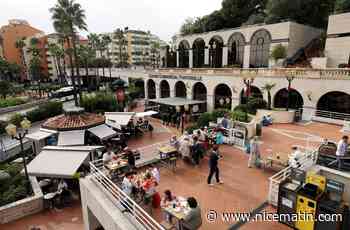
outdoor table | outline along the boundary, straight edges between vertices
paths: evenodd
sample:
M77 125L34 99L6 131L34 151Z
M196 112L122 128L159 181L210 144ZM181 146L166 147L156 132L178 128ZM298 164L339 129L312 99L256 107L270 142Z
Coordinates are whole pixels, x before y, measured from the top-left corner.
M105 164L105 167L109 170L112 177L115 175L117 175L121 174L122 170L124 170L128 165L128 164L127 160L120 158L118 158L118 159L110 161L109 163Z
M177 219L178 223L179 229L183 229L183 221L184 219L187 215L190 210L186 198L182 197L177 197L176 201L170 202L168 206L162 207L163 210L169 214ZM175 209L174 207L175 204Z
M264 162L264 168L266 168L268 166L272 168L274 164L275 165L281 166L283 167L287 167L288 165L289 158L288 154L280 153L273 153L266 158Z
M161 162L163 162L165 165L170 167L174 171L176 167L177 156L176 156L178 151L177 150L175 147L168 145L164 146L163 146L159 148L158 148L160 156Z

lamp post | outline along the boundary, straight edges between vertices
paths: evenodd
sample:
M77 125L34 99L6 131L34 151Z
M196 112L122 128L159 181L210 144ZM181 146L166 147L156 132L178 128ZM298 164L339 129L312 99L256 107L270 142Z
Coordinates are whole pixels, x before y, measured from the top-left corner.
M288 89L287 104L286 111L289 111L290 104L291 88L292 81L294 80L294 76L287 76L286 78L288 82L288 87L287 91Z
M25 117L21 123L20 122L21 127L23 130L23 132L17 132L17 128L14 124L10 124L5 128L8 135L12 137L11 138L19 141L20 142L21 152L25 174L27 182L26 183L26 192L28 195L30 191L29 186L29 177L27 169L25 152L24 151L23 140L28 133L28 130L31 126L31 122L26 118Z

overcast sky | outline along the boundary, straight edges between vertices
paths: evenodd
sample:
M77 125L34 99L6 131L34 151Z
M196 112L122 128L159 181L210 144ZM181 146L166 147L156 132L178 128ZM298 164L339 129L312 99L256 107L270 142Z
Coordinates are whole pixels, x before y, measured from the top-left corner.
M111 32L119 27L122 28L128 26L133 29L149 30L165 41L169 41L172 35L176 33L185 19L189 17L193 17L202 16L220 8L222 0L77 0L86 11L87 21L89 32L93 32L97 33L104 32ZM9 19L26 19L31 25L48 33L54 32L52 25L49 9L56 3L56 0L0 0L0 26L5 25Z

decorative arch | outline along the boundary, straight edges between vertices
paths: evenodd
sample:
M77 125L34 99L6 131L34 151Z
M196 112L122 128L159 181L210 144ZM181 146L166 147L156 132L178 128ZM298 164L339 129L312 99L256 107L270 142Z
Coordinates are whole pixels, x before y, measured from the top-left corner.
M286 88L282 88L284 89L281 89L275 94L274 99L274 107L277 108L287 108L288 100L288 89ZM290 97L289 100L289 108L294 109L299 109L303 107L304 103L303 97L302 96L298 91L294 89L290 89L291 91Z
M258 87L254 86L249 87L251 88L251 93L250 97L259 98L263 99L263 94L261 90ZM247 104L248 100L245 89L243 89L240 94L240 104Z
M228 64L231 65L240 65L241 68L243 66L244 54L245 42L246 44L245 38L243 34L239 32L234 32L230 37L228 41Z
M344 92L338 91L333 91L325 94L320 98L317 104L317 110L320 110L333 112L350 114L350 95Z
M250 66L254 68L268 67L269 65L270 48L272 39L270 32L265 29L262 29L255 31L251 38L250 45Z
M216 35L212 37L209 42L209 61L210 67L215 68L220 68L222 67L223 59L222 61L223 51L224 42L221 36Z
M182 68L188 68L189 66L189 53L190 45L188 41L186 40L182 40L179 44L178 48L179 54L179 67Z
M201 82L198 82L194 84L192 90L192 94L193 100L207 101L207 89L205 85ZM204 112L208 111L207 110L207 105L206 103L204 104L200 104L199 107L199 111Z
M214 92L214 101L215 109L221 108L230 109L231 111L232 105L232 93L231 89L228 85L224 84L220 84L216 86Z
M156 87L155 82L151 79L150 78L147 82L147 87L148 99L155 99L156 97Z
M165 80L162 80L160 83L160 98L166 98L170 97L170 87L169 83Z
M196 68L200 68L204 66L205 62L205 41L201 38L197 38L193 43L192 49L193 51L193 67Z
M136 79L134 83L135 87L138 88L140 93L139 92L139 97L141 98L145 98L145 81L142 79Z
M187 96L187 91L185 83L182 81L178 81L177 83L176 81L175 88L175 97L177 97L186 98Z

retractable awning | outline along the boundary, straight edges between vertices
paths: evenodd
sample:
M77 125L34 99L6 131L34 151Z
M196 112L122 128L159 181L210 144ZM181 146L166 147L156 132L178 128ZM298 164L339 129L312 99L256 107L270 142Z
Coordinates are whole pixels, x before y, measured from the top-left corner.
M95 135L96 136L101 140L106 140L113 137L117 135L117 134L114 130L110 128L106 125L100 125L89 129L88 131Z
M44 150L27 165L28 174L32 176L42 177L57 178L72 178L82 164L88 159L89 155L89 151L70 151L48 150Z
M49 150L66 151L85 151L92 152L97 150L101 150L105 148L104 146L46 146L42 148L44 149L42 150Z
M85 143L85 130L76 130L72 131L59 132L58 142L58 146L75 146L84 145Z
M109 124L113 124L123 126L127 126L127 125L132 118L135 114L134 112L106 112L105 115L106 120L106 124L111 125Z
M136 113L135 117L139 117L137 118L142 117L151 116L159 113L155 111L148 111L144 112Z
M163 98L148 100L155 103L168 105L173 106L178 106L191 105L207 103L205 102L207 101L193 100L188 99L184 98L174 97L171 97L167 98Z
M39 131L32 133L26 135L26 138L31 139L29 140L39 141L43 140L55 134L52 133L43 131L39 130Z

